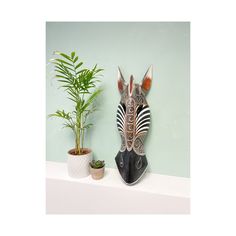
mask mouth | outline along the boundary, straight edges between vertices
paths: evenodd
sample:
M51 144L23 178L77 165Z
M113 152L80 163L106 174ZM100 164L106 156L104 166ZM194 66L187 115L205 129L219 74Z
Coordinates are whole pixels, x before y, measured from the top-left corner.
M133 75L131 75L129 85L129 96L132 96L133 90L133 79L134 81Z

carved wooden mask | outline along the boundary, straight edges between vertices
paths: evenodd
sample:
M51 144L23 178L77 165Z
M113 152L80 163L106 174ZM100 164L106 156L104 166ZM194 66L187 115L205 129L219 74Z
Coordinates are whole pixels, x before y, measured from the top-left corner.
M144 173L146 169L148 164L144 150L144 140L150 125L150 112L149 107L146 100L146 96L151 87L152 77L152 67L150 67L146 73L140 85L135 83L132 74L128 85L125 81L121 72L118 67L118 88L121 95L121 99L118 107L117 114L117 126L120 133L122 142L121 147L115 159L118 169L123 180L128 184L133 184L139 180Z

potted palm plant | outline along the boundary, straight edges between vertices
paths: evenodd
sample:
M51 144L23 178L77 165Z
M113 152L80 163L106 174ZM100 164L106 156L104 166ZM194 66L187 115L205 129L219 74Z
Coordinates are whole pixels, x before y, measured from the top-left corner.
M55 52L56 58L49 60L54 64L55 76L63 89L67 94L67 98L73 102L74 107L73 111L67 112L63 110L58 110L54 113L49 115L49 117L58 117L64 120L63 126L72 130L75 140L75 147L68 151L68 156L67 163L69 176L77 178L85 177L89 175L89 164L92 159L92 149L84 147L84 139L85 131L94 124L88 123L88 116L96 110L94 102L102 90L100 88L96 88L97 83L100 82L99 77L102 70L95 65L92 69L82 68L83 62L79 61L79 58L74 51L68 55L61 52Z

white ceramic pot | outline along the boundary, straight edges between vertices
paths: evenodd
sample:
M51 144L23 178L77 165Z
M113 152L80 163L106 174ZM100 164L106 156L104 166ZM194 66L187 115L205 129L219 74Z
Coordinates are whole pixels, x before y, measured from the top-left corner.
M73 155L74 149L71 149L68 153L67 165L68 169L68 173L70 177L77 178L82 178L87 176L90 174L89 169L89 164L92 160L92 151L89 149L85 148L83 149L86 153L87 154L77 155Z

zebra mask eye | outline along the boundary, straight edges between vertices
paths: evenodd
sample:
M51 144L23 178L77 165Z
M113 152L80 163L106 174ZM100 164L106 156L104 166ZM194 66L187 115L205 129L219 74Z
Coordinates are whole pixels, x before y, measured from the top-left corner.
M122 178L126 184L133 184L137 182L142 177L146 170L148 164L146 156L144 150L144 143L145 137L149 129L151 117L149 107L145 98L151 87L152 81L152 67L150 67L145 74L140 84L134 83L134 77L131 75L129 82L130 83L126 83L122 74L120 68L118 68L118 89L121 95L121 99L118 107L116 119L117 123L117 127L119 132L121 136L121 147L115 159L119 172Z

